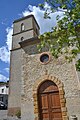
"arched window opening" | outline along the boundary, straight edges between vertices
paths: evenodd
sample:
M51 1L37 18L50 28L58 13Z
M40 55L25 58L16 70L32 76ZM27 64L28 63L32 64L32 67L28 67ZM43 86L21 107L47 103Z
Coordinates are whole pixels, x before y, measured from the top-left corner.
M24 37L21 37L21 41L25 40L24 39Z
M22 22L21 27L21 31L24 31L24 24Z

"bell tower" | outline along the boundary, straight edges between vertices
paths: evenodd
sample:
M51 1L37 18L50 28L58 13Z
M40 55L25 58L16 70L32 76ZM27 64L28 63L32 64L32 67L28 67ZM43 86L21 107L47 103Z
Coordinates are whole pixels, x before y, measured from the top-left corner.
M29 16L16 20L13 22L13 40L12 49L16 49L20 47L19 44L19 42L23 41L27 39L29 39L35 37L39 35L39 26L36 21L33 15L29 15Z
M20 44L18 44L24 42L25 45L25 41L26 41L32 38L36 38L39 34L39 29L40 29L38 24L33 15L29 15L29 16L24 17L14 21L13 24L13 28L12 43L11 55L10 66L10 77L9 88L10 86L9 94L8 109L8 115L15 115L17 112L18 111L21 109L21 78L22 70L21 72L22 64L22 58L23 50Z

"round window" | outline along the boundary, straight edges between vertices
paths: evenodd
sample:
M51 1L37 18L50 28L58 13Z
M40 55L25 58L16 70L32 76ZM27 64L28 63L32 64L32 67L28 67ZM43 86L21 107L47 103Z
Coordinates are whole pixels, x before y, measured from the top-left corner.
M49 55L45 53L40 56L40 61L45 64L46 63L50 62L49 61Z

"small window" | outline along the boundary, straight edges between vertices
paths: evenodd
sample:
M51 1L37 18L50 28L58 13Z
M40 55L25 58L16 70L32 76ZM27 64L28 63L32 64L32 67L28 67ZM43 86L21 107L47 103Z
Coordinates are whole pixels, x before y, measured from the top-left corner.
M4 93L4 89L2 89L2 93Z
M40 57L40 59L41 63L46 64L50 61L50 57L49 54L45 53L43 53Z
M3 97L0 97L0 101L4 102L3 101Z
M25 40L24 39L24 37L21 37L21 41Z
M22 22L21 27L21 31L24 31L24 24Z
M10 86L6 85L6 89L7 88Z

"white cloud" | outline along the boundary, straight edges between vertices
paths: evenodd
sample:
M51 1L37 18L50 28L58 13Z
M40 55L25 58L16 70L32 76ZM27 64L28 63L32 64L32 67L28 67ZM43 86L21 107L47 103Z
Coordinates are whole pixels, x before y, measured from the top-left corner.
M0 23L3 25L7 25L7 18L6 18Z
M5 68L4 70L8 73L9 73L9 68Z
M12 36L13 30L12 25L10 28L9 26L6 30L7 34L6 39L6 46L2 46L0 49L0 60L6 63L9 63L10 61L10 53L12 41Z
M6 82L10 79L5 76L1 74L0 75L0 82Z
M6 46L4 46L0 48L0 60L6 63L10 61L10 56L9 51Z
M23 12L22 11L23 16L26 16L32 14L34 15L40 27L40 32L41 34L45 32L51 31L51 28L55 26L56 26L57 23L56 18L57 14L58 15L62 16L63 14L63 12L58 11L60 12L51 13L50 15L51 19L44 19L44 13L45 11L40 9L39 7L29 5L28 8L29 6L30 11L33 11L31 12L30 12L26 10ZM49 4L45 4L45 10L47 6L49 8L51 7L47 5Z
M8 47L8 50L11 50L12 40L13 27L12 25L11 27L9 27L6 29L7 35L6 43Z

